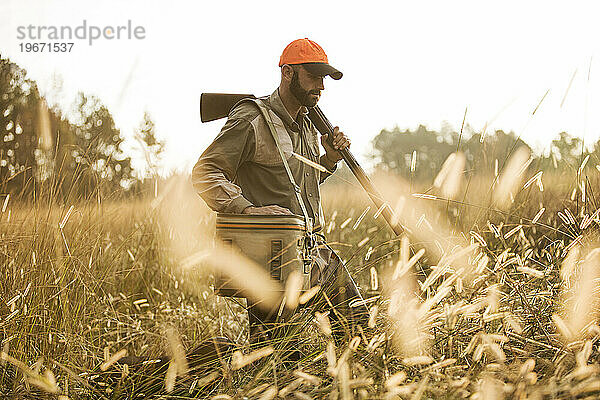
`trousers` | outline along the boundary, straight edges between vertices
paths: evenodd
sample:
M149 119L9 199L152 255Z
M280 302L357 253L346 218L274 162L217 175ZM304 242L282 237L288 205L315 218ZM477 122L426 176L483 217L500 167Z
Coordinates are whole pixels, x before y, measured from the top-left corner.
M351 325L361 324L367 320L369 311L363 300L361 293L338 254L321 239L311 250L310 287L321 285L321 292L299 309L311 312L316 311L324 312L329 311L329 316L333 323L334 327L339 327L342 318ZM248 301L248 308L250 339L251 344L286 337L286 330L281 327L290 316L278 316L278 310L265 310ZM334 335L343 336L342 330L335 328Z

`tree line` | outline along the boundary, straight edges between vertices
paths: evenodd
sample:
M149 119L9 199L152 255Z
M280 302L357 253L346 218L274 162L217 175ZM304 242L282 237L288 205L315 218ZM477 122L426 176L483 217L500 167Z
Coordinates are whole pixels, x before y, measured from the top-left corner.
M496 173L515 150L523 146L531 150L530 146L513 132L496 131L487 133L476 132L468 125L459 133L444 125L439 133L422 125L413 130L396 128L389 130L382 130L372 141L372 156L378 168L390 172L394 172L406 178L432 181L440 170L444 162L451 153L459 151L465 155L467 172L474 171L478 173ZM577 171L586 159L584 170L596 167L600 160L600 139L591 146L585 146L582 139L571 135L566 132L560 132L544 153L537 155L532 153L533 160L530 167L546 171Z
M145 113L136 134L145 160L144 171L133 170L131 156L123 150L124 139L109 110L97 97L79 93L69 119L59 107L49 107L40 93L36 82L28 78L26 71L8 59L0 58L0 177L0 193L26 199L43 196L49 196L56 199L72 200L93 197L139 195L144 189L145 177L157 167L165 145L156 136L154 123L149 114Z

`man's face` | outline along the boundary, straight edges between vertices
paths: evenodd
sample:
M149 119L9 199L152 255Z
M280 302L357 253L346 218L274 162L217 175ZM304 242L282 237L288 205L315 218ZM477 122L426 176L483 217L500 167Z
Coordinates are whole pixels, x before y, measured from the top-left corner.
M317 103L320 97L321 91L324 90L323 77L311 74L300 65L293 67L293 75L290 84L290 91L301 105L308 107L314 107Z

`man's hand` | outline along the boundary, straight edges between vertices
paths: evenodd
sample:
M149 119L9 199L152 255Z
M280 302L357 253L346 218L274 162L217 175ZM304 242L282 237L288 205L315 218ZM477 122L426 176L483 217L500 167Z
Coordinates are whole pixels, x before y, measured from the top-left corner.
M351 143L349 138L345 136L345 134L338 129L340 128L336 126L333 131L333 148L329 143L329 135L325 135L321 136L321 142L326 152L326 157L332 164L336 163L343 158L339 151L343 149L349 148Z
M243 214L260 215L294 215L289 209L275 205L267 205L269 206L257 207L252 206L245 208L242 212Z

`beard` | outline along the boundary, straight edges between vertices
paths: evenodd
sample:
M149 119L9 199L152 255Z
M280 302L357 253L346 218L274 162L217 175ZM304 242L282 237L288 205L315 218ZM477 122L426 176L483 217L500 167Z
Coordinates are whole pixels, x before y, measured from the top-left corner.
M297 71L294 71L290 85L290 91L302 106L309 107L313 107L318 103L319 97L315 97L311 95L314 95L320 96L320 90L317 89L313 90L306 90L300 85Z

